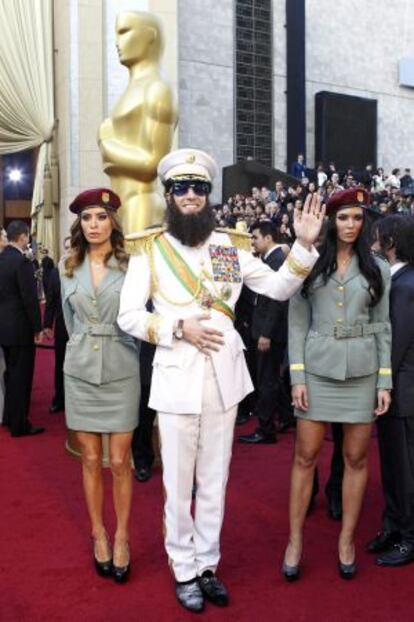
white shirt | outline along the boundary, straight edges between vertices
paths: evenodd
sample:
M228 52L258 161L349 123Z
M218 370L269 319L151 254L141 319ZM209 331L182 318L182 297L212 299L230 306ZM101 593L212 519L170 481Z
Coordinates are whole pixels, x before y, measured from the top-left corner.
M408 264L406 263L408 262L398 262L390 266L390 267L391 277L403 267Z

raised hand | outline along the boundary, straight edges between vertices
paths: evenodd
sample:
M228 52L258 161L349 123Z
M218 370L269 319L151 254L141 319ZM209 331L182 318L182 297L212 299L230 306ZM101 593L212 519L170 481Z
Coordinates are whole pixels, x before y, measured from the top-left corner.
M325 205L321 206L321 197L316 193L309 193L306 199L302 210L295 208L294 213L294 228L298 242L308 249L315 243L319 236L324 219L325 213Z

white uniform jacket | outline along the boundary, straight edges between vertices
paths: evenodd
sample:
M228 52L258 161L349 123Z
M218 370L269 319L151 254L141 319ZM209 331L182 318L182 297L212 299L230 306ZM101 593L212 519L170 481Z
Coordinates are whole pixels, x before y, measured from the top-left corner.
M173 335L173 328L176 321L205 312L180 281L157 246L153 244L151 249L131 257L128 270L121 293L118 323L121 329L137 338L156 343L157 347L153 363L153 373L149 406L158 411L179 414L201 414L205 357L196 347L184 340L176 340ZM254 292L279 300L287 300L300 287L316 261L318 254L315 249L308 251L296 242L287 259L277 273L246 250L235 249L228 234L214 231L202 246L197 248L185 246L170 234L164 233L165 238L191 269L194 275L208 274L211 278L202 279L204 286L215 296L226 289L226 304L233 311L244 282ZM240 402L253 388L243 352L244 345L230 318L220 311L210 308L210 319L204 321L205 325L223 331L225 343L218 352L212 352L212 360L223 404L224 411ZM216 250L222 257L232 248L233 260L226 277L225 261L211 262ZM145 305L151 297L155 313L147 312Z

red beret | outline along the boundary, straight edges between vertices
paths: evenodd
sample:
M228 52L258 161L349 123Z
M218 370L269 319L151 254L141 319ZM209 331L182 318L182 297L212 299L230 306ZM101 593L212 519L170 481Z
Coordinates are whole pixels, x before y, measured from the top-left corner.
M341 208L352 207L358 207L367 208L369 204L369 194L364 188L356 187L335 192L331 194L326 204L326 214L329 215Z
M116 193L109 189L103 188L94 188L96 189L91 189L81 192L72 202L69 207L70 211L76 214L80 214L81 211L89 207L103 207L107 209L116 210L120 207L121 203L120 199Z

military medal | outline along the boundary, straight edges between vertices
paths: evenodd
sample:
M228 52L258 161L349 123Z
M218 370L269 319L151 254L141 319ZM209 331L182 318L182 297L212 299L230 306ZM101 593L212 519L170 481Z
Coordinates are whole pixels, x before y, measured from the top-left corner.
M209 291L205 288L203 288L200 294L199 299L200 306L204 309L210 309L214 303L214 298Z
M232 294L232 289L230 285L228 284L224 284L220 289L220 296L222 300L226 301L230 299Z

